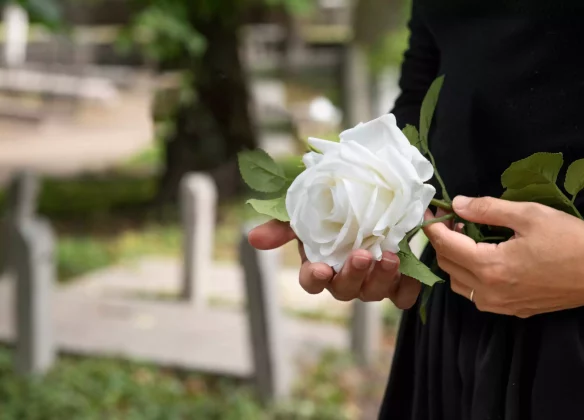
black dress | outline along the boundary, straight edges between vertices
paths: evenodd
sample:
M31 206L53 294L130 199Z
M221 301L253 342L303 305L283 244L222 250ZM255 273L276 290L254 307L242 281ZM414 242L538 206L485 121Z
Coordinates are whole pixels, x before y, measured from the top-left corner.
M446 75L430 141L439 168L451 195L496 196L501 194L500 176L510 163L540 151L563 152L566 163L584 157L584 0L414 0L410 46L404 62L401 82L402 92L394 111L400 124L417 124L421 100L433 79L440 74ZM380 414L382 420L545 420L584 419L584 308L537 316L525 320L481 312L467 299L453 293L446 283L435 287L428 307L428 324L421 325L417 306L404 313L389 382ZM427 248L423 258L429 264L434 257L433 251ZM584 211L581 198L576 204Z

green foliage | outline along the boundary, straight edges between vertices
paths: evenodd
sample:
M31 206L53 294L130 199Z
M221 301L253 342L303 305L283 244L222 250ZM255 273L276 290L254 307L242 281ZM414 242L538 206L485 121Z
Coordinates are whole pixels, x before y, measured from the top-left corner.
M52 29L56 29L60 27L62 23L62 11L57 0L0 0L0 8L2 8L6 5L12 2L18 4L25 9L28 13L32 22L36 22L44 25Z
M406 238L399 244L400 250L398 256L400 260L400 273L413 278L430 287L437 283L445 282L437 276L424 264L415 256L410 247L408 242L408 238Z
M222 21L226 28L230 26L235 29L247 8L264 3L268 6L282 6L290 12L296 14L305 14L313 8L313 3L309 0L196 0L133 0L140 7L141 11L121 35L118 45L123 49L127 50L135 43L141 46L148 57L159 62L182 62L201 55L207 47L216 48L221 46L208 46L205 38L196 26L195 22L213 21ZM28 0L28 1L42 2L46 0Z
M182 378L162 369L140 364L95 359L77 360L68 358L60 360L55 369L44 378L21 379L13 375L10 354L5 350L0 350L0 398L1 403L0 420L119 419L154 420L203 419L215 420L232 419L265 419L263 410L253 397L250 388L238 386L236 382L218 379L210 380L200 375L188 374Z
M422 296L420 305L419 310L420 319L421 319L423 324L426 324L427 318L427 306L431 297L432 292L434 288L424 285L422 291Z
M188 5L183 2L172 1L170 2L156 2L139 13L127 30L123 32L119 45L125 49L129 48L134 41L138 41L149 58L161 62L199 56L207 46L205 40L188 21Z
M286 205L286 201L285 196L270 200L263 200L251 199L246 202L249 204L254 208L254 210L261 214L266 215L274 219L284 222L289 222L290 218L287 212Z
M361 375L347 355L333 352L327 353L304 373L290 401L274 406L262 407L254 396L253 390L248 383L212 376L189 373L180 373L141 363L101 359L60 358L56 366L47 376L40 378L22 378L15 375L12 369L12 355L10 351L0 348L0 420L61 420L65 419L94 420L108 419L117 420L346 420L358 418L356 414L350 415L347 407L355 407L355 397L378 401L385 384L384 378L380 376L376 382Z
M276 193L281 191L287 184L287 179L282 168L264 151L260 149L250 151L246 151L239 153L238 158L239 167L242 177L249 187L257 191L267 193Z
M568 169L565 182L565 188L567 192L571 194L575 198L584 188L584 159L581 159L574 162Z
M182 248L182 233L179 225L172 223L164 225L150 223L138 229L124 229L113 234L100 236L94 233L82 234L62 234L59 238L57 249L57 267L59 280L63 282L75 279L90 272L115 265L133 261L142 257L154 255L159 256L179 256ZM222 246L219 242L217 246Z
M417 148L420 149L420 138L419 133L416 127L408 124L403 130L404 135L406 136L411 144Z
M563 164L563 158L561 153L535 153L529 157L513 163L503 174L501 178L502 185L506 188L519 189L526 187L533 184L555 184L559 173Z
M570 201L555 184L547 183L549 184L534 184L518 189L507 189L504 193L501 198L505 200L520 202L534 202L542 204L570 213L574 214L572 210Z
M444 81L444 76L440 76L432 83L424 99L421 107L420 126L420 149L425 153L427 153L429 149L429 133L432 122L437 104Z
M429 134L435 111L440 95L441 90L444 82L444 76L440 76L434 80L425 96L421 108L420 122L419 143L419 150L424 154L428 156L434 168L434 175L441 187L443 199L451 204L451 200L444 182L440 175L434 158L429 148Z
M506 200L522 202L534 202L549 206L569 213L577 217L583 218L573 203L556 184L559 173L563 164L563 158L561 153L536 153L529 157L513 163L503 174L501 178L502 183L506 190L501 198ZM580 178L581 163L577 163L570 172L569 183L567 176L566 184L573 192L577 189Z
M401 30L389 32L381 41L371 49L369 56L369 63L370 67L374 73L379 73L388 68L400 66L403 60L404 53L407 49L410 32L405 26Z

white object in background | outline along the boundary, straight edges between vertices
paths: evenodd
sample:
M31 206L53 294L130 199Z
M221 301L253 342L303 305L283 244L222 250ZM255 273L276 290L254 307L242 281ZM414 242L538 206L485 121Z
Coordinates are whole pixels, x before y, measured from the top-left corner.
M340 123L341 117L339 110L333 105L331 101L324 97L318 97L311 102L309 108L309 114L311 119L318 122L336 124Z
M181 206L184 234L184 272L182 298L197 307L204 308L207 298L207 288L210 272L212 268L216 217L217 197L218 193L215 181L209 175L198 173L192 173L185 176L181 182Z
M29 18L28 14L21 6L14 4L9 4L4 8L3 17L5 32L4 57L4 63L9 67L17 67L23 65L26 60L29 26Z

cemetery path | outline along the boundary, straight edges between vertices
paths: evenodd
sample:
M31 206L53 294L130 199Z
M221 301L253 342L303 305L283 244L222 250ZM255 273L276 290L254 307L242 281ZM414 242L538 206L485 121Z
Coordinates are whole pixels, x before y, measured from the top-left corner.
M42 175L61 176L68 176L86 172L102 171L117 165L149 147L153 139L153 130L150 115L151 94L146 91L123 92L117 102L106 108L98 108L90 106L79 108L72 119L50 118L43 124L26 124L12 120L0 119L0 182L5 182L15 170L27 168Z
M245 311L231 304L240 302L243 295L243 279L238 266L216 266L210 277L210 298L216 303L204 309L197 309L187 303L174 301L167 298L177 293L180 279L178 261L151 258L138 263L97 272L68 286L61 286L55 291L53 310L57 346L60 352L85 355L128 358L172 367L248 378L252 374L251 340ZM291 359L288 365L292 376L293 361L312 361L324 348L347 349L349 345L349 331L339 326L286 316L282 322L284 345ZM14 333L14 284L9 278L0 281L0 341L12 342ZM298 284L291 276L293 270L283 270L282 282ZM281 290L285 301L299 303L291 290ZM316 307L332 303L321 301ZM310 301L304 293L302 301Z

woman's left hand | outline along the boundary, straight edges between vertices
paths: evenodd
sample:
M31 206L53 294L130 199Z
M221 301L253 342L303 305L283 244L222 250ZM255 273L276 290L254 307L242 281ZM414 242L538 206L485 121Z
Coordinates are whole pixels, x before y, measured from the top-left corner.
M475 243L471 238L450 229L443 223L426 226L425 231L436 251L439 266L450 275L452 290L468 299L472 298L479 310L500 314L512 315L524 318L539 314L584 306L584 221L570 215L536 203L517 203L488 197L472 199L458 196L454 201L454 211L462 218L472 222L510 228L515 231L515 236L510 240L501 244Z

